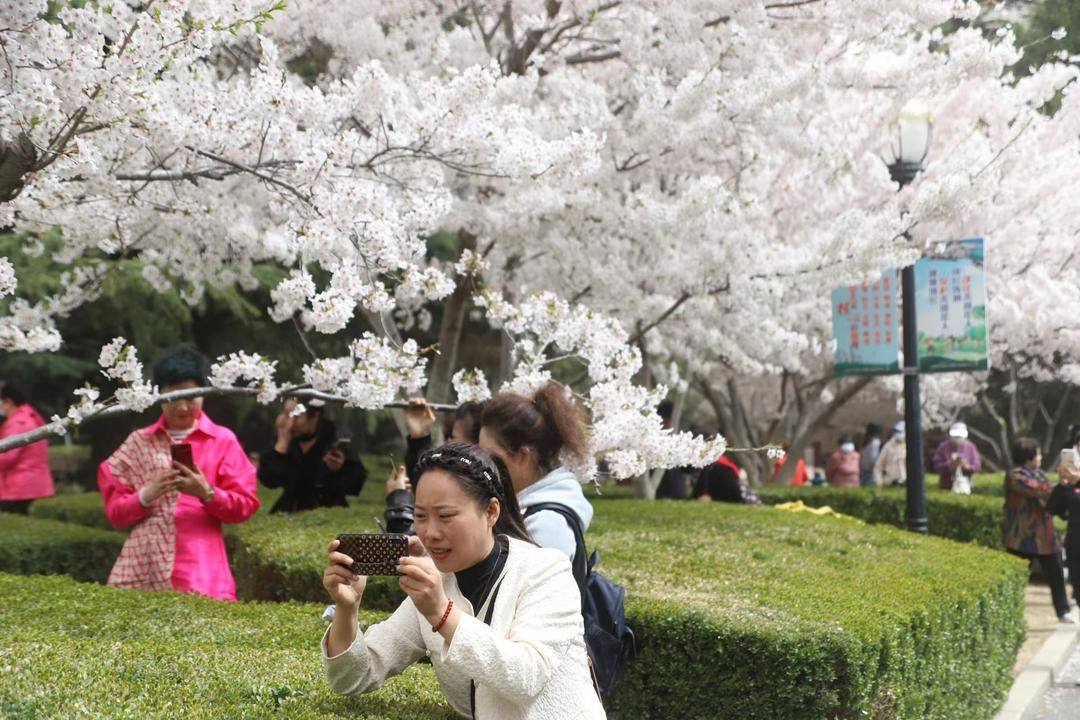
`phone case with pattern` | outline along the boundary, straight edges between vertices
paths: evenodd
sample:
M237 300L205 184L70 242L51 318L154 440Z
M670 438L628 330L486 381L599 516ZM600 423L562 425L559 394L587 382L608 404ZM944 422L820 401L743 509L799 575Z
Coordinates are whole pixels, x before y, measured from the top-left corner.
M368 576L378 575L397 576L396 567L400 558L408 555L408 536L403 534L386 534L341 534L336 537L340 542L338 550L351 558L354 562L350 567L351 571L359 575Z

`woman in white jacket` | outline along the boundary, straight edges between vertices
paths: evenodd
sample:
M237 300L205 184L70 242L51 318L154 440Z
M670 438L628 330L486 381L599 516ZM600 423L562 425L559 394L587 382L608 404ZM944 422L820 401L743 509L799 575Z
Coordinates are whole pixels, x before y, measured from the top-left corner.
M536 547L527 534L507 474L487 452L467 443L452 443L425 453L419 461L415 516L416 537L410 538L410 556L400 560L401 586L408 596L389 619L360 632L357 615L367 579L347 570L353 560L337 550L338 540L331 541L323 583L336 605L335 616L322 641L323 659L331 689L349 695L370 691L425 656L429 657L448 702L460 715L487 720L603 719L606 715L592 684L584 642L580 598L568 561L561 552Z

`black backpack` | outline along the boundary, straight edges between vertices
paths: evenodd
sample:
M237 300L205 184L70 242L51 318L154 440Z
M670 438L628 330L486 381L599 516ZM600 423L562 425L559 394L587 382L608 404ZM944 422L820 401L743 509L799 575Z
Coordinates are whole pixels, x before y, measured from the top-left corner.
M599 563L599 554L596 550L587 558L582 525L578 515L568 507L559 503L540 503L527 507L525 517L541 511L551 511L562 515L574 533L576 546L573 562L573 573L581 593L586 645L598 691L604 699L610 698L616 681L623 675L636 654L634 632L626 625L624 609L625 589L612 582L594 570Z

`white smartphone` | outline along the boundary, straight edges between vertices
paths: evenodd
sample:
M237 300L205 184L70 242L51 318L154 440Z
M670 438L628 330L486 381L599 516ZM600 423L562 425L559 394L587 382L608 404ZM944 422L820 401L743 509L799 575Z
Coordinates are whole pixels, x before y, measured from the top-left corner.
M1060 464L1072 467L1077 467L1080 463L1077 462L1077 454L1075 448L1066 448L1061 450L1060 457Z

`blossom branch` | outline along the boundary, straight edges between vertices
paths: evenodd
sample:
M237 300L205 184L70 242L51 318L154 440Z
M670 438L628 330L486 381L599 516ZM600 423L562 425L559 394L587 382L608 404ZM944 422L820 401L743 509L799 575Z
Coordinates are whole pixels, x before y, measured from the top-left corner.
M113 404L84 418L81 422L76 422L69 418L62 418L30 431L0 439L0 453L22 447L47 438L55 434L63 435L71 428L77 427L90 421L123 415L134 411L119 404ZM222 396L256 396L261 392L261 388L247 387L201 387L160 394L157 398L157 402L164 403L201 397ZM300 386L282 390L280 395L284 397L293 397L343 403L347 402L348 398ZM452 404L430 403L430 407L437 412L453 412L457 406ZM409 407L409 403L404 401L395 401L384 406L390 408L405 409Z

